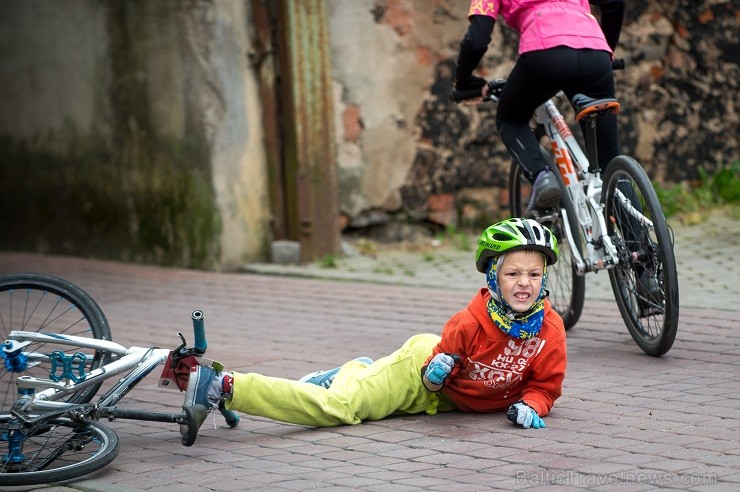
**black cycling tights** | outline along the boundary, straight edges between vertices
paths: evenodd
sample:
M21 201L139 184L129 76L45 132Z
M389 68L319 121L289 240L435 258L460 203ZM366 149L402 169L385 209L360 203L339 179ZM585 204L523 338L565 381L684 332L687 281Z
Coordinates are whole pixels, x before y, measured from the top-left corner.
M615 89L610 56L607 52L587 49L575 49L561 46L549 49L525 53L519 57L500 96L496 119L497 129L507 149L530 174L530 180L547 167L539 150L539 143L531 131L529 123L536 108L561 90L570 98L578 92L594 98L615 98ZM598 120L597 131L598 161L602 171L619 152L616 115L609 115Z

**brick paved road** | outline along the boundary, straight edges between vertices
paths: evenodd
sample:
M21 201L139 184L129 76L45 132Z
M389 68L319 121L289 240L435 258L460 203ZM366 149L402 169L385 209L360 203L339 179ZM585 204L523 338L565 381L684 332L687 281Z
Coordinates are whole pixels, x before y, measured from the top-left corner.
M536 488L543 490L651 490L661 487L692 490L740 490L740 312L683 309L677 341L668 355L658 359L643 355L628 334L613 302L588 300L581 322L568 334L568 368L564 396L558 400L544 430L522 430L509 423L503 414L483 415L452 414L390 418L380 422L326 429L313 429L244 416L236 429L204 425L195 447L181 447L175 425L120 420L109 423L121 439L120 455L110 466L84 479L49 490L299 490L512 490ZM189 314L194 307L205 310L210 354L234 369L295 378L317 368L329 367L360 355L378 357L396 349L408 336L423 331L438 332L446 319L466 303L473 292L238 274L219 274L66 258L0 253L0 272L36 271L60 275L81 286L97 299L109 319L115 340L123 344L177 346L176 330L190 334ZM156 377L150 376L121 403L128 407L177 412L183 395L156 388Z

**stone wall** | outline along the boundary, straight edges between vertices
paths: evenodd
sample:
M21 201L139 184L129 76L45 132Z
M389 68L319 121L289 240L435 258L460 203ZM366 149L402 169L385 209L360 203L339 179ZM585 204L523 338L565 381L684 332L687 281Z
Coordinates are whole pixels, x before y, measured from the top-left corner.
M333 0L331 17L333 60L337 82L340 192L347 231L400 222L451 224L486 222L505 214L509 158L495 131L493 105L474 108L452 105L447 99L459 43L467 28L466 3L442 0L366 0L350 3ZM666 184L697 178L701 168L709 173L738 160L738 8L735 2L718 0L627 2L627 16L616 56L627 59L628 67L615 75L623 110L620 117L622 151L636 156L654 180ZM508 75L516 55L517 35L498 21L492 43L480 67L480 74L489 78Z

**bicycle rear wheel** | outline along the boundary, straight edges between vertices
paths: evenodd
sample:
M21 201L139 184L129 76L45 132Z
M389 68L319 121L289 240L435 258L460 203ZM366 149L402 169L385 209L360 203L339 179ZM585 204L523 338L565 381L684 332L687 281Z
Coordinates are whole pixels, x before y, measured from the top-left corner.
M67 281L56 277L39 274L16 274L0 277L0 343L7 340L10 330L17 330L81 336L107 340L112 340L107 320L99 306L86 292ZM22 375L48 379L53 375L57 378L67 372L72 372L77 377L83 367L86 372L110 361L111 354L106 351L46 343L31 343L15 356L0 351L3 365L0 369L0 414L6 414L18 397L15 380ZM80 390L67 397L65 401L76 403L89 402L101 386L97 384ZM72 371L58 371L66 364ZM56 362L52 361L51 354L57 351Z
M560 254L557 263L548 267L548 298L556 312L562 317L566 331L572 328L578 321L582 313L585 296L585 277L577 275L572 259L571 247L566 235L566 226L570 228L572 237L577 241L580 236L576 224L576 214L568 193L563 193L559 209L553 210L553 215L539 217L538 221L549 228L557 239ZM510 211L513 217L523 217L528 204L531 192L531 185L524 171L516 161L512 161L509 177L509 193ZM565 188L560 174L546 150L541 148L546 160L563 191ZM567 226L563 218L562 209L566 211L571 225Z
M671 235L656 193L648 177L638 162L627 156L618 156L609 163L604 179L605 199L608 232L617 247L619 255L619 265L609 270L611 284L621 314L632 337L643 351L652 356L661 356L671 348L677 332L679 313L678 279Z
M76 478L93 472L111 463L118 454L119 446L117 435L109 428L95 421L79 423L67 418L58 418L26 428L18 424L16 420L6 415L0 418L0 486L31 485L54 482Z

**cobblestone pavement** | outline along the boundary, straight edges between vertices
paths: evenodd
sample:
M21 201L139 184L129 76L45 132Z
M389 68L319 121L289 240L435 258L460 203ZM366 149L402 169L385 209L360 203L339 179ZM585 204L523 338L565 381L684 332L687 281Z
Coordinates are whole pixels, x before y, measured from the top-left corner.
M671 351L660 359L644 355L629 336L610 294L600 298L591 287L581 321L568 333L568 369L564 390L542 430L523 430L509 423L503 414L478 415L457 413L395 417L354 426L307 428L244 415L238 428L227 428L220 416L204 425L194 447L181 447L177 425L119 420L108 423L121 438L120 454L111 465L82 479L52 486L47 490L156 491L205 490L357 490L380 491L449 490L652 490L663 488L699 491L740 490L740 311L737 307L737 250L739 246L737 223L726 224L719 230L675 229L681 279L681 316L677 339ZM189 313L196 307L205 310L210 354L232 369L292 378L360 356L380 357L399 347L411 334L439 330L448 317L465 305L481 281L458 284L456 275L441 283L421 282L421 272L406 285L257 274L203 272L32 254L0 253L0 273L32 271L62 276L88 291L99 303L109 320L115 341L127 345L177 347L177 330L190 335ZM124 398L121 407L178 412L182 394L157 388L157 375L151 375Z

